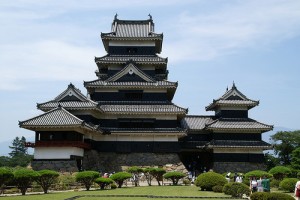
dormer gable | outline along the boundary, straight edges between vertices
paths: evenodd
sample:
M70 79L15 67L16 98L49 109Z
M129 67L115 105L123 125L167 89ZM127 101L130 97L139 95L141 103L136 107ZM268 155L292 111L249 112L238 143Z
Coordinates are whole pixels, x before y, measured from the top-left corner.
M117 73L106 80L108 82L117 82L130 81L149 82L155 82L155 80L146 74L137 67L135 65L133 62L129 62L124 68Z
M226 91L224 95L223 95L219 98L215 100L214 98L213 102L210 105L206 107L206 111L214 111L222 109L222 107L227 107L225 108L232 107L237 107L249 110L250 109L258 105L259 103L259 101L252 100L246 97L243 93L239 91L235 85L235 83L233 83L233 85L231 89Z
M54 100L58 102L65 101L88 101L87 97L81 93L82 92L71 83L67 86L69 87L65 90L54 99Z

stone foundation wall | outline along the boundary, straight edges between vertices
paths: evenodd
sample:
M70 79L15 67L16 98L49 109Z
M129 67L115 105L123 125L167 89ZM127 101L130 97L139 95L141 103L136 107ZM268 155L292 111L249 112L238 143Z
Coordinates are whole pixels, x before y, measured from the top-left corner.
M214 171L219 173L230 172L238 172L245 173L254 170L265 170L266 167L265 164L261 163L257 163L241 162L214 162L214 166L213 169Z
M76 172L78 171L77 164L75 160L37 160L33 160L31 163L31 165L32 169L36 170L40 170L47 169L54 170L60 172Z
M187 171L185 167L179 158L178 154L174 153L165 153L161 154L157 153L124 153L102 152L98 152L94 150L89 150L91 151L86 151L83 160L83 170L94 170L102 172L117 172L125 170L130 167L134 166L143 167L156 167L160 166L164 167L168 171L180 171L186 173Z

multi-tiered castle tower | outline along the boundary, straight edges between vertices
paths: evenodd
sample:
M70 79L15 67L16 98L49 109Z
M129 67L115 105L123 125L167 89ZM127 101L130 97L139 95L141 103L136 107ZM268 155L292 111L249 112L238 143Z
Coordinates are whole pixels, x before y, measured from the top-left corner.
M265 125L248 118L248 110L259 103L248 99L234 86L221 97L208 106L206 110L215 110L215 116L186 116L188 110L172 103L178 83L168 81L167 58L163 58L157 55L162 51L163 34L155 33L152 17L147 20L120 20L116 16L112 24L111 32L100 34L107 55L94 58L98 68L96 72L97 80L84 82L88 95L84 95L71 83L68 88L52 100L44 103L38 104L37 107L46 113L19 123L20 127L35 131L35 142L26 144L35 148L34 157L32 167L36 169L49 168L60 170L71 170L92 169L100 171L119 171L128 166L164 166L171 170L186 170L200 171L204 169L214 169L218 171L231 170L239 164L254 166L262 161L262 150L270 148L270 145L261 141L261 133L268 130L272 129L272 126Z

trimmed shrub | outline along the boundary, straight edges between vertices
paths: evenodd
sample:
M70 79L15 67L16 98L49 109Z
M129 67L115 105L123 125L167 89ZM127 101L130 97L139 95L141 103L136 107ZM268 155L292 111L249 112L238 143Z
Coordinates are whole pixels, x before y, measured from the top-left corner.
M268 196L267 200L295 200L295 198L288 194L283 193L279 193L273 192L271 193L269 193Z
M77 184L76 182L75 175L69 174L60 174L58 178L58 183L55 187L56 190L64 190L71 189L71 187Z
M212 187L212 191L218 193L222 193L223 191L223 186L217 185Z
M123 184L126 179L131 178L131 174L127 172L118 172L110 176L111 179L115 181L118 185L118 188L121 188Z
M131 173L134 178L134 180L135 186L139 186L139 174L143 172L143 169L139 167L135 166L131 167L127 169L127 172Z
M293 192L295 188L296 182L299 180L296 178L286 178L282 180L279 185L279 189L282 190L290 192Z
M249 188L250 187L242 183L235 182L231 182L226 184L225 184L223 188L223 193L228 194L226 195L231 195L233 197L242 197L243 194L247 194L245 195L249 196L251 192Z
M3 193L3 187L5 184L13 179L14 175L8 168L1 167L0 170L0 194Z
M255 192L250 195L250 199L253 200L295 200L292 196L284 193L278 193L274 192L276 193L262 192Z
M251 200L267 200L270 193L268 192L255 192L251 194L250 197Z
M184 173L180 172L173 171L175 172L169 172L163 175L163 176L165 179L169 179L172 180L173 184L173 185L177 185L179 180L182 178L184 178L186 175Z
M113 180L109 178L105 178L101 177L99 179L98 177L95 181L100 187L100 189L103 189L107 186L113 183Z
M281 180L286 177L293 172L290 169L290 168L282 166L276 166L269 170L269 173L272 174L275 179L280 180Z
M36 179L36 182L43 188L43 192L46 194L48 191L48 190L53 183L56 182L58 177L59 177L59 173L55 171L51 170L39 170L41 171L37 171L38 175Z
M273 175L265 171L259 170L253 170L255 171L251 171L245 174L245 178L247 179L246 181L248 182L250 177L256 177L257 179L261 177L271 178L272 176Z
M152 184L152 181L154 177L155 176L153 176L151 171L155 169L153 168L143 168L144 175L149 186L153 185Z
M275 186L275 188L279 188L279 185L281 181L279 180L274 179L270 181L270 187L274 188Z
M100 176L98 172L94 171L81 171L83 172L78 172L75 177L77 182L81 182L85 187L88 192L91 186L95 180L96 179Z
M113 183L111 185L111 189L116 189L117 187L117 185Z
M183 178L183 184L186 186L191 185L191 181L189 179L185 178L184 180Z
M213 172L205 172L207 173L203 173L198 176L195 182L196 186L198 186L202 189L200 190L205 190L212 191L212 187L217 185L224 186L227 182L227 181L223 175Z
M150 173L157 181L159 186L161 186L160 180L161 182L163 178L163 176L166 172L166 170L162 168L153 168L149 171Z
M14 181L15 181L18 188L21 191L22 195L25 195L26 192L28 187L29 187L36 178L38 176L37 172L36 172L32 170L28 169L23 168L25 169L19 169L14 172Z

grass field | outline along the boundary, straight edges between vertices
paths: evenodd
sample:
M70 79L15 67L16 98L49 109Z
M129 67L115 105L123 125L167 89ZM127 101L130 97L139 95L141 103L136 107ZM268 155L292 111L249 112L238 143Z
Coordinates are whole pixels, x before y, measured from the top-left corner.
M76 196L82 196L77 200L94 200L98 199L119 200L145 200L151 198L143 197L106 197L104 195L147 195L152 196L150 195L159 196L176 196L187 197L185 196L194 197L205 197L200 199L204 200L206 196L208 199L213 200L212 196L217 198L215 199L228 198L229 196L222 193L216 193L212 192L200 191L198 187L194 186L152 186L150 187L132 187L118 188L114 190L100 190L84 191L58 192L46 194L40 194L21 196L13 196L1 197L0 199L7 200L60 200L70 198ZM190 199L188 198L173 198L177 200L184 199ZM161 200L167 198L155 198L155 200Z

